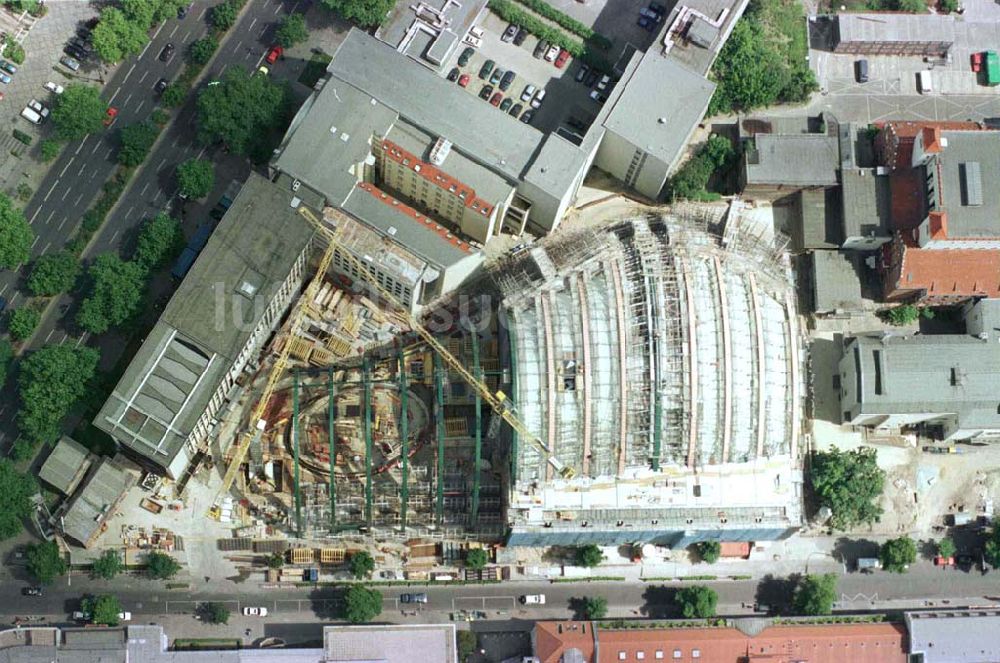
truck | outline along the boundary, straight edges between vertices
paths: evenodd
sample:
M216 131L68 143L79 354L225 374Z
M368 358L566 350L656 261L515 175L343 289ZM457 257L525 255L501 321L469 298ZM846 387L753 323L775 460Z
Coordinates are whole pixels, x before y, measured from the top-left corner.
M1000 58L996 51L986 51L984 61L986 85L991 86L995 86L1000 85Z
M874 570L881 569L882 565L879 558L858 558L857 563L857 569L864 573L868 573Z
M932 92L933 90L931 78L931 72L928 70L922 70L917 73L918 93L925 94Z

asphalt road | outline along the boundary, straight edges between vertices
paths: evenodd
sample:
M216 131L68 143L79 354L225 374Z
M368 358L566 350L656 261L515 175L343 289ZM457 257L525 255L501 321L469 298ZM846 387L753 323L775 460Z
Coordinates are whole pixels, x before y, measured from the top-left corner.
M447 620L449 612L483 610L491 620L558 618L573 617L583 597L599 595L608 599L609 616L665 618L677 616L673 595L679 584L646 583L532 583L520 582L489 585L385 587L382 619L395 622L434 621ZM193 614L199 601L225 601L235 613L247 605L264 606L276 616L289 617L310 613L317 619L331 619L338 604L336 590L328 588L266 588L249 582L235 593L210 589L210 583L193 582L189 591L165 591L160 584L138 579L118 579L108 582L77 576L69 584L65 578L45 590L44 597L25 597L20 594L21 583L5 582L4 593L8 598L0 608L1 616L47 615L54 620L73 612L80 597L88 593L113 593L139 620L165 615ZM922 565L903 576L882 572L871 575L852 573L841 576L838 582L838 611L864 611L923 607L929 601L936 605L957 607L992 603L985 597L1000 594L1000 574L992 572L986 576ZM753 603L776 605L790 597L790 587L785 580L703 582L719 594L719 615L751 614ZM418 607L400 604L399 597L402 592L426 592L429 603ZM522 606L517 600L522 594L545 594L545 606Z
M113 129L69 145L52 167L25 212L37 235L31 256L57 251L67 244L84 213L114 169L118 133ZM120 251L126 256L138 225L145 219L165 209L174 199L176 188L173 174L177 164L206 151L194 138L195 102L192 94L163 135L83 256L85 260L109 251ZM121 65L106 86L103 94L119 112L115 128L148 119L155 106L154 84L161 77L171 79L179 73L187 46L208 32L207 11L219 0L199 1L183 21L169 20L155 32L143 53ZM265 54L277 20L300 5L300 1L250 0L211 65L201 84L218 78L228 66L256 67ZM49 344L90 342L87 334L81 334L73 325L76 303L71 293L60 297L40 324L29 349ZM14 381L10 381L0 395L0 444L16 438L14 420L17 399ZM215 191L207 199L206 207L212 207L231 178L225 175L240 170L244 178L249 164L242 158L212 154L219 160ZM14 307L28 295L24 288L26 269L0 274L0 295L7 298L9 307ZM120 339L109 336L101 344L103 367L111 366L122 350ZM186 233L191 234L204 215L198 204L189 203ZM168 64L157 59L165 43L175 43L176 53ZM271 69L271 75L279 78L293 69L280 62Z

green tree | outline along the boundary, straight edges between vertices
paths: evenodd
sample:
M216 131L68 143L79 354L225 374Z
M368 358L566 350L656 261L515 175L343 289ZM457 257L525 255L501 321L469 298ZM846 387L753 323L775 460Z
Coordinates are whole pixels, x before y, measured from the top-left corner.
M360 551L351 555L349 561L350 572L356 579L360 580L371 576L375 566L374 560L368 552L364 551Z
M48 163L55 159L60 153L62 149L62 143L55 139L43 139L40 144L40 154L42 161Z
M119 0L120 7L128 20L144 30L149 30L153 23L155 13L159 3L155 0Z
M959 5L958 0L940 0L939 7L942 13L954 13L958 11Z
M458 657L460 663L465 663L476 651L478 647L478 638L475 632L468 630L460 630L456 632L457 649Z
M707 618L715 616L717 603L717 593L707 586L695 585L680 588L676 594L675 601L681 608L682 613L685 618Z
M94 376L99 358L97 350L85 346L77 347L68 344L47 346L29 354L21 363L18 385L21 405L18 414L18 426L22 435L30 441L50 441L59 437L61 420L79 399L87 393L88 385Z
M353 585L345 592L345 617L349 622L357 624L368 622L382 613L382 598L379 592L360 585Z
M85 330L94 334L100 334L112 327L120 325L132 316L138 308L143 298L145 271L139 263L121 260L117 255L108 253L98 256L88 270L90 285L88 297L83 300L76 322Z
M157 5L153 20L157 23L176 17L179 9L190 4L189 0L158 0L153 3Z
M231 613L224 603L218 602L209 602L205 604L202 612L204 620L211 624L221 624L226 625L230 617Z
M788 84L789 74L787 66L781 55L766 38L762 25L751 17L745 17L737 22L714 65L712 74L718 85L710 104L707 114L709 116L734 110L747 110L770 105L775 102Z
M954 557L956 551L956 547L953 541L949 538L944 538L937 542L937 547L938 555L947 558Z
M884 488L885 472L878 467L874 448L859 448L848 451L836 449L826 452L815 452L812 456L809 477L812 488L818 503L831 509L832 513L830 524L837 529L845 530L856 525L876 522L882 514L882 507L877 503Z
M918 13L927 13L927 6L925 0L895 0L893 9L903 12Z
M0 459L0 540L10 539L22 532L23 522L30 514L32 510L32 498L38 491L38 487L31 475L18 471L13 463L7 459Z
M209 62L218 47L219 43L217 39L212 35L208 35L193 42L189 48L188 54L192 63L199 65L203 65Z
M576 549L575 560L577 566L591 568L599 566L604 559L604 557L599 547L593 544L587 544Z
M99 23L92 32L91 40L94 50L102 61L109 64L114 64L132 55L139 53L148 42L147 26L143 26L129 19L123 11L116 7L107 7L101 11Z
M910 304L905 304L889 309L885 316L889 323L895 326L904 326L916 322L920 314L920 310L917 306Z
M144 270L149 271L159 268L174 258L184 246L184 239L182 227L180 221L163 212L142 224L133 261Z
M320 0L324 6L348 20L353 21L362 27L372 27L380 25L394 5L395 0Z
M9 375L10 366L13 359L14 354L12 345L8 339L0 339L0 388L4 385ZM0 533L0 539L3 538L2 533ZM0 492L4 489L0 486Z
M601 596L587 597L584 601L583 610L585 619L590 620L600 620L607 616L608 603L606 598Z
M285 560L283 554L279 552L275 552L267 557L266 563L268 568L273 569L279 569L283 567L285 563Z
M713 564L720 558L721 550L721 544L717 541L703 541L696 544L696 550L701 560L706 563Z
M274 83L266 76L253 76L244 69L233 67L227 70L220 84L208 86L199 94L197 101L197 126L199 139L204 143L208 144L218 141L225 143L233 153L243 156L261 156L263 152L271 152L267 148L270 135L283 128L289 106L289 96L285 86Z
M166 580L174 576L181 568L180 564L172 557L166 553L156 552L152 552L147 555L146 563L147 565L147 572L152 579Z
M169 108L174 108L183 104L187 96L188 88L179 82L175 82L168 85L161 94L160 100L163 105Z
M208 195L214 187L215 183L214 167L211 161L195 158L191 158L179 165L177 169L177 178L180 192L182 196L193 199L199 199Z
M486 550L479 548L475 548L470 550L466 553L465 564L467 568L474 569L483 569L489 560L489 556Z
M78 258L68 251L62 251L43 255L34 261L27 282L28 289L36 296L52 296L69 291L74 285L81 271L81 266Z
M24 48L21 45L14 41L8 41L3 50L4 57L9 59L16 64L20 65L24 62L26 55Z
M125 569L121 556L117 550L105 550L93 563L91 569L91 577L109 580L120 574Z
M908 566L915 562L917 551L915 542L908 537L904 536L886 541L882 546L880 553L880 557L883 569L897 573L902 573L906 571Z
M834 573L819 575L806 575L799 583L793 596L793 603L796 613L803 615L827 615L832 613L833 604L836 598L836 590L837 578Z
M119 133L120 147L117 157L118 163L127 166L137 166L145 160L159 133L156 127L147 121L125 126Z
M818 83L812 70L803 64L791 69L790 75L779 97L784 101L794 103L803 103L809 100L810 96L819 89Z
M225 32L234 25L237 19L240 6L230 0L229 0L213 7L210 14L210 19L213 26L220 32Z
M30 249L35 237L34 233L20 208L15 207L11 198L4 194L0 194L0 269L12 269L27 261L30 255Z
M44 541L40 543L28 545L25 554L27 571L41 584L49 584L58 576L64 575L67 570L67 564L57 544L53 541Z
M118 625L119 621L119 616L123 611L121 604L117 597L110 595L100 595L98 596L86 596L81 601L81 610L84 614L89 616L91 623L112 626Z
M61 140L70 141L81 139L87 135L101 131L108 106L100 97L100 92L97 87L79 83L72 83L67 85L62 95L58 96L51 114L55 129L56 136Z
M283 18L280 22L275 34L275 41L284 48L289 48L295 45L306 41L309 35L303 14L299 13L293 13Z
M994 520L993 525L989 533L986 541L984 545L984 558L993 568L1000 567L1000 520Z
M16 309L11 311L8 323L8 329L12 338L17 341L22 341L29 338L37 327L40 321L40 315L39 311L30 306Z

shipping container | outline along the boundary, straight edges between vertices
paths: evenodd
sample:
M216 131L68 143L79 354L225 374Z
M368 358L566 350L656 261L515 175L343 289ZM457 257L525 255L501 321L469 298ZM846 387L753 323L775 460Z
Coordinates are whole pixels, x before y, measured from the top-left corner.
M996 51L987 51L985 54L985 64L986 84L990 86L995 86L1000 84L1000 57Z

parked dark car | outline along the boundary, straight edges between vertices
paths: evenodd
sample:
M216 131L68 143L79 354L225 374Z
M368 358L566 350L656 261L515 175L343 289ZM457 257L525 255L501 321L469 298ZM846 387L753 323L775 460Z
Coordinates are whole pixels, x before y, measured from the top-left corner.
M168 80L164 78L160 78L154 86L155 93L159 94L163 92L167 88L169 84Z
M453 82L457 81L460 75L460 69L457 67L453 67L450 71L447 76L447 81Z
M526 124L530 124L531 121L534 115L535 111L531 109L526 110L520 118L520 121Z
M493 87L487 84L483 86L479 94L480 99L488 100L493 93Z
M459 57L457 63L459 66L463 66L467 65L469 61L474 54L475 53L475 49L471 47L466 47L462 52Z
M592 87L598 80L599 76L599 72L595 69L591 69L587 74L584 83L588 87Z
M508 112L513 104L513 100L509 98L505 98L500 104L499 109L504 112Z
M405 593L400 596L400 602L406 604L428 604L428 598L425 593Z
M576 82L583 82L591 69L585 64L581 64L581 65L575 77Z
M175 51L175 47L173 43L167 43L160 52L159 56L159 60L164 62L168 62L173 56Z
M517 118L521 113L523 109L523 105L521 103L517 103L512 106L509 111L509 114Z
M513 40L514 45L521 46L526 39L529 33L524 27L519 27L518 31Z
M512 42L519 30L519 26L512 23L508 25L508 26L501 38L503 42Z
M77 47L71 45L67 45L64 49L64 53L80 61L86 60L88 58L88 54Z
M493 72L490 77L489 82L492 85L497 85L504 76L504 70L498 67Z
M482 66L479 72L479 77L484 80L489 77L495 65L494 60L486 60Z
M39 597L43 596L43 591L41 587L37 586L30 586L22 588L22 595L27 596L32 596Z
M514 81L516 77L516 72L509 70L504 73L501 80L499 84L499 88L504 91L508 90Z
M539 60L544 57L549 48L549 42L545 40L541 40L537 43L532 55Z

